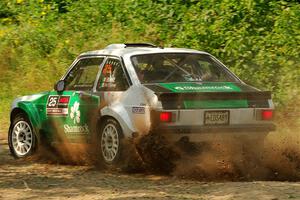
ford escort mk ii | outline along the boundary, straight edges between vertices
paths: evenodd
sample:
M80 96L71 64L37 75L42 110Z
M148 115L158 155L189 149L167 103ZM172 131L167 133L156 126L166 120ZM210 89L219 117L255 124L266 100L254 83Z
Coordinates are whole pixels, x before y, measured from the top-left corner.
M259 90L244 83L223 64L213 56L208 53L196 50L177 48L163 48L148 44L130 43L132 44L112 44L101 50L87 52L78 56L64 76L57 83L54 90L33 95L20 97L13 102L10 119L11 123L9 131L9 146L12 153L17 158L29 156L34 153L43 139L50 143L66 142L75 143L79 142L97 144L99 156L105 163L110 164L114 163L121 159L120 153L123 146L122 140L152 133L158 133L171 142L183 140L195 143L208 140L212 140L218 135L246 136L262 140L268 133L276 128L272 121L274 108L270 92Z

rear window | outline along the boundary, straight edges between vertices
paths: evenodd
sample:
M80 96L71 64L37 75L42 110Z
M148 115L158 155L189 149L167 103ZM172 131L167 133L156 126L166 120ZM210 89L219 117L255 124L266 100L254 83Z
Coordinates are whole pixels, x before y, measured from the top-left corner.
M151 83L174 82L237 82L238 80L225 68L219 62L209 55L199 54L173 53L161 53L157 54L148 54L132 56L131 60L136 71L138 77L141 83Z

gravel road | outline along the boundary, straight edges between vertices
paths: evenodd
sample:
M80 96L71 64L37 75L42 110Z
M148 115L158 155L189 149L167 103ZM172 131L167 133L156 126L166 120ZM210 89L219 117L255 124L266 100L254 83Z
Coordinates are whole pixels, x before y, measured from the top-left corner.
M259 181L234 182L226 181L217 182L211 181L208 182L188 180L172 176L161 176L148 173L134 174L129 174L118 172L101 171L91 166L78 166L55 164L46 161L26 160L16 160L10 156L7 145L6 134L0 134L0 199L7 199L11 200L18 199L108 199L216 199L244 199L266 199L270 200L281 199L300 199L300 182Z

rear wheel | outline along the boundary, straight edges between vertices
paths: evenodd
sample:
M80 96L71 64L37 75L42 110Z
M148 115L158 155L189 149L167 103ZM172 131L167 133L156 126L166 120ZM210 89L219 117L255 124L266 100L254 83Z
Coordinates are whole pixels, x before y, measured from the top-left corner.
M107 118L109 119L105 119L101 126L100 131L100 133L98 139L98 150L100 150L100 156L101 160L106 166L110 166L115 165L120 162L121 158L122 146L122 141L123 133L121 128L117 121L111 118Z
M14 118L9 130L8 137L8 142L10 150L10 151L15 158L22 158L27 157L31 155L35 152L37 144L35 131L34 130L31 124L31 123L25 114L21 113L17 114L15 118Z

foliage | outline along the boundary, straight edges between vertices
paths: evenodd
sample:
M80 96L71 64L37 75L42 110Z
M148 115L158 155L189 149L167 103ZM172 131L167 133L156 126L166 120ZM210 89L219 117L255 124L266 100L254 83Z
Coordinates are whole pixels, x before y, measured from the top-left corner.
M60 78L77 54L84 51L102 48L111 43L136 42L150 42L164 46L185 47L207 51L219 58L232 70L245 81L259 88L273 91L276 104L281 108L300 106L299 100L300 66L300 1L250 0L152 0L90 0L86 1L82 0L1 0L0 5L0 98L1 103L0 110L1 116L8 113L9 105L13 98L18 96L52 88L54 82Z

